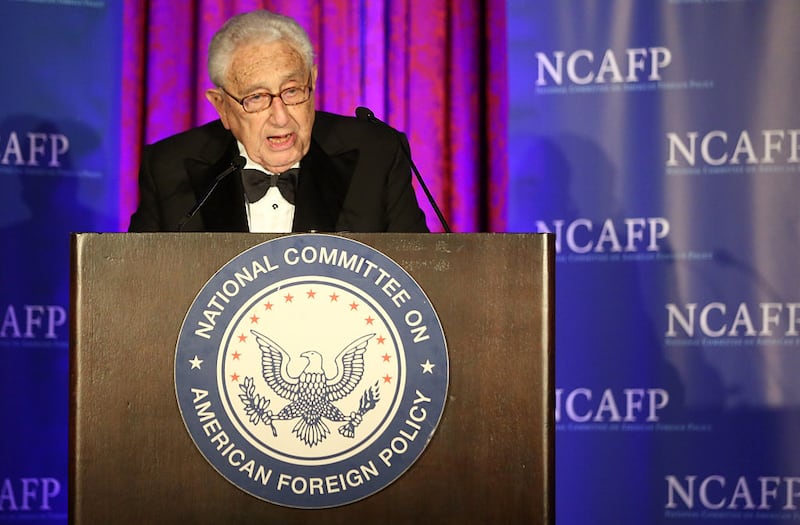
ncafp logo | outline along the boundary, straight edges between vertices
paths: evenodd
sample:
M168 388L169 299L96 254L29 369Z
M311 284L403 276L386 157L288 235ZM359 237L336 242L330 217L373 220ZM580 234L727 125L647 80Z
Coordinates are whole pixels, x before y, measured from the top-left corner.
M590 49L579 49L568 53L560 49L550 53L536 52L537 68L536 86L572 84L578 85L612 83L631 83L653 81L661 81L662 71L672 63L672 51L663 45L644 48L628 48L621 52L608 49L597 51Z
M7 136L0 135L0 166L25 166L58 168L62 166L63 158L69 153L70 145L69 139L65 134L59 133L29 132L14 131L9 132Z
M418 459L440 421L446 397L449 369L446 344L441 324L427 296L411 276L387 256L359 242L331 235L302 234L277 238L247 250L220 269L200 291L185 318L176 349L175 372L176 394L186 428L202 454L222 476L245 492L272 503L299 508L324 508L356 502L390 485Z

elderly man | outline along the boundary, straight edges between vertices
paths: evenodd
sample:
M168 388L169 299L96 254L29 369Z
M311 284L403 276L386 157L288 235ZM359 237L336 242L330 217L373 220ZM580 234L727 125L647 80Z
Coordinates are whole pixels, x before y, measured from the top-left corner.
M140 204L131 219L129 231L224 231L287 232L291 231L422 232L429 231L412 187L409 161L402 152L404 137L387 127L359 119L315 111L314 96L318 73L308 35L292 18L261 10L234 16L215 35L209 47L208 68L214 87L205 93L221 119L144 147L139 176Z

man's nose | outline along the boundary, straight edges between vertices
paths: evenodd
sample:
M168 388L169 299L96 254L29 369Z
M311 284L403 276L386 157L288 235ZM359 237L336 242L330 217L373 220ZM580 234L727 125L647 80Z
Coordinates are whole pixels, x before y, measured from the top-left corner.
M284 103L280 97L274 97L270 108L271 112L270 118L273 123L280 126L288 123L290 119L288 108Z

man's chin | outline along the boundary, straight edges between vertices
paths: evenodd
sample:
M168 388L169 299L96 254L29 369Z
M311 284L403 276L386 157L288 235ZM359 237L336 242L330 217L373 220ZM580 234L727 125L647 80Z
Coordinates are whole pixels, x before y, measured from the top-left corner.
M280 173L291 168L299 162L300 157L294 155L292 156L280 157L267 159L263 165L266 168L271 172L276 173Z
M305 153L295 143L293 146L284 150L277 150L266 145L262 148L261 157L264 163L263 165L271 171L276 173L284 171L293 167L301 160Z

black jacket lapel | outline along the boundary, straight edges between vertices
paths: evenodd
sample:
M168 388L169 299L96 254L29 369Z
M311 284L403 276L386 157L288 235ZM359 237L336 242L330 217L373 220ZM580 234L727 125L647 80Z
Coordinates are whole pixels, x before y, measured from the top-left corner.
M293 231L300 232L314 231L329 232L337 231L339 227L337 223L358 159L359 152L355 150L346 151L336 155L330 156L325 153L313 138L307 154L301 162L296 199L296 204Z
M233 232L240 231L247 232L248 228L240 172L236 171L224 178L212 192L198 214L201 218L196 217L185 226L184 231L224 231ZM220 126L218 142L209 142L209 144L219 143L223 146L205 152L202 158L186 159L185 166L195 195L198 202L212 186L215 178L230 166L234 159L239 155L236 141L230 133Z

